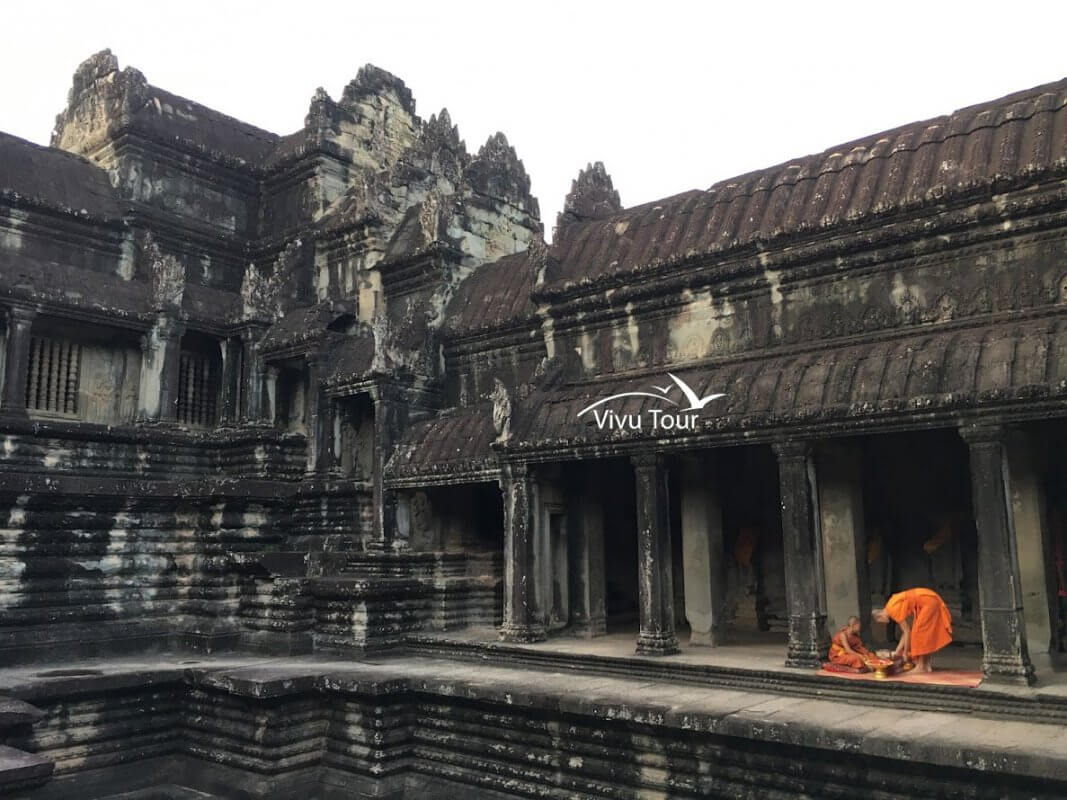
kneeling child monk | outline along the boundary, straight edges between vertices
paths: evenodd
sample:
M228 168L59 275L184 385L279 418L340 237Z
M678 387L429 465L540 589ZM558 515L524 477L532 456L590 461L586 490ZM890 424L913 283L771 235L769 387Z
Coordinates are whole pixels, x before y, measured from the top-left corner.
M861 624L859 618L851 615L847 624L833 637L829 653L830 662L858 669L863 669L866 665L864 658L872 655L870 651L864 646L860 637Z

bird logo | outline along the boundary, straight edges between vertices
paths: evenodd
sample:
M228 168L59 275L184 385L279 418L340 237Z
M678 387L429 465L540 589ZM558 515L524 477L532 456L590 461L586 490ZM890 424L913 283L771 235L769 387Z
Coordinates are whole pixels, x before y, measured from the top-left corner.
M726 395L722 393L712 393L701 397L682 379L672 373L666 373L672 382L664 386L652 385L652 389L656 390L660 394L644 391L634 391L615 394L601 399L589 405L578 412L577 416L580 417L590 411L604 404L623 397L648 397L658 400L663 400L675 406L681 405L668 395L675 387L680 390L688 406L680 410L689 411L700 411L713 401Z
M666 374L682 392L685 398L689 403L689 407L683 410L701 410L710 402L714 400L725 396L725 393L714 393L701 397L682 379L671 373ZM660 387L655 387L666 394L666 390Z

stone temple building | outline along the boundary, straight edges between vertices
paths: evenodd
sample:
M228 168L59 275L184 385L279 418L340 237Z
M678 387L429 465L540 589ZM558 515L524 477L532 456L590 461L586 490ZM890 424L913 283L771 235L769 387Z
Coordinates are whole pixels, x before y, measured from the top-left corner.
M469 151L445 110L424 120L403 81L367 65L336 99L317 89L301 130L281 137L160 89L105 50L80 65L48 148L0 133L0 795L22 798L648 797L1067 797L1067 679L1057 670L1064 637L1067 407L1067 81L1036 88L638 207L624 208L602 163L578 174L548 243L527 172L502 133ZM952 610L956 643L945 656L984 672L980 687L880 684L815 675L832 632L857 613L872 643L897 636L868 624L871 608L912 585L937 589Z

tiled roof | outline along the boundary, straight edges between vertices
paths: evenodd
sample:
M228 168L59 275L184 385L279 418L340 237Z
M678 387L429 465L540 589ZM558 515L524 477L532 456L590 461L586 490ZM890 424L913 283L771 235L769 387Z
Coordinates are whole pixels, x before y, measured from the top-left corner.
M446 326L450 334L460 335L498 327L511 321L529 318L534 312L534 305L530 297L537 275L537 266L531 262L530 251L525 251L498 260L480 267L458 287L448 306Z
M433 417L413 423L405 431L387 466L387 474L392 478L418 475L461 476L476 476L497 467L490 448L496 436L493 425L491 404L482 404L450 410Z
M920 411L931 414L1038 398L1062 398L1067 395L1067 321L1045 320L1024 325L941 332L860 344L798 355L776 355L745 359L695 370L675 371L701 397L719 391L726 396L710 403L701 415L702 429L710 432L767 429L788 423L875 419L896 413ZM535 445L548 439L559 445L602 442L648 436L648 432L602 432L594 426L591 412L579 418L577 413L595 401L621 392L646 391L651 384L664 384L662 374L583 383L531 394L519 407L511 423L515 442ZM653 408L676 409L654 398L640 396L614 400L610 407L620 414L638 414ZM667 396L678 401L681 393L673 389Z
M1031 179L1054 168L1064 168L1067 154L1067 79L830 148L822 152L717 183L705 191L695 190L626 210L602 220L574 223L560 230L550 252L559 265L548 273L548 283L593 279L609 273L628 271L687 256L722 252L757 241L820 231L849 222L856 222L915 205L987 189L1002 180Z
M324 301L315 305L297 308L288 312L268 329L259 344L259 348L262 353L271 353L304 342L309 342L324 337L329 326L343 316L352 316L352 309L346 304L329 301Z
M55 148L43 147L11 135L0 132L0 192L21 197L46 206L78 214L85 213L96 217L119 218L122 211L105 171L82 157Z

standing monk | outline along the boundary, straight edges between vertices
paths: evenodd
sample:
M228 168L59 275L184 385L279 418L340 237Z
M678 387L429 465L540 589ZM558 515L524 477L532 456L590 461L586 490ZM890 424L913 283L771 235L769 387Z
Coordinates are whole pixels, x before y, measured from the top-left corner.
M905 659L914 658L918 672L932 672L930 656L952 641L951 615L941 597L931 589L915 588L891 595L884 608L874 612L874 619L880 623L886 623L891 619L901 627L902 635L894 654Z

